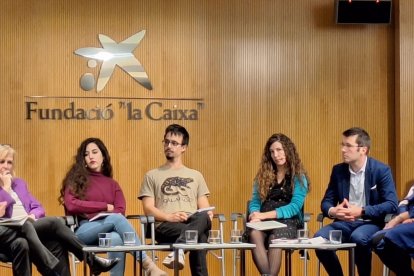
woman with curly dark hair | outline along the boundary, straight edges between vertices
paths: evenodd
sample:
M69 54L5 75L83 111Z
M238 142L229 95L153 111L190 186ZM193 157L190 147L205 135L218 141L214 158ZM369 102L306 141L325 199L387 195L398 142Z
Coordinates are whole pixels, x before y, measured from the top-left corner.
M249 222L256 222L270 220L276 220L287 225L287 227L264 231L254 230L249 231L249 241L256 244L256 248L252 251L255 264L261 274L278 275L281 263L281 249L269 249L268 245L273 239L282 238L296 238L297 230L303 227L303 207L305 198L309 190L310 184L309 179L297 152L296 148L290 138L283 134L278 133L271 136L266 143L263 153L259 169L254 180L253 191L252 197L249 206Z
M111 233L111 245L123 245L123 233L128 232L135 232L135 230L125 217L126 203L124 195L120 186L112 177L112 167L109 153L103 142L97 138L88 138L82 142L75 157L75 162L71 167L63 181L60 193L59 202L64 204L67 214L78 217L79 226L75 231L78 238L88 245L98 245L98 233ZM167 275L165 272L158 268L154 262L143 251L142 264L148 275L152 276ZM125 266L125 253L121 252L109 252L110 257L117 257L122 260L110 271L113 276L123 275ZM91 221L89 220L100 213L106 213L105 215L97 219ZM140 244L139 239L136 239L136 245Z

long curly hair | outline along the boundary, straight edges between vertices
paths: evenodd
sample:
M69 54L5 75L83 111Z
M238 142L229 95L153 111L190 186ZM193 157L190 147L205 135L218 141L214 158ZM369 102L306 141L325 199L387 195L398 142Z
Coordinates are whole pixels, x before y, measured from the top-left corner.
M258 189L260 197L263 202L266 198L270 189L276 180L277 171L277 167L271 156L270 149L271 145L276 142L281 143L286 156L286 167L287 169L286 174L289 174L291 176L291 180L290 184L293 190L294 186L294 180L296 176L299 180L301 185L304 185L302 176L306 177L307 183L307 189L310 190L310 182L308 177L295 146L291 139L285 135L280 133L272 135L267 141L263 151L262 159L258 171L256 175L255 180L258 184Z
M74 159L74 163L69 170L66 175L62 183L58 200L60 204L64 204L64 195L67 188L69 188L74 195L80 199L84 198L86 190L89 184L89 179L88 179L90 172L87 167L85 156L86 148L89 144L93 143L97 145L101 152L103 157L102 170L102 174L108 177L112 178L113 175L111 162L109 153L104 143L98 138L88 138L82 142L77 151L77 153Z

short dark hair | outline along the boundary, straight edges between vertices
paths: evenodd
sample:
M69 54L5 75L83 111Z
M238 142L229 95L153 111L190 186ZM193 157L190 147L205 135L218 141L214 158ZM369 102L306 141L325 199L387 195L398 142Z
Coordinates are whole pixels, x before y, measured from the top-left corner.
M186 129L182 126L177 124L170 124L165 130L164 139L168 133L169 133L183 137L182 144L183 145L188 145L189 143L189 134Z
M348 129L343 132L343 136L348 137L352 136L357 135L356 144L357 142L358 146L367 147L368 151L369 151L371 144L371 140L369 134L363 129L358 127L355 127Z

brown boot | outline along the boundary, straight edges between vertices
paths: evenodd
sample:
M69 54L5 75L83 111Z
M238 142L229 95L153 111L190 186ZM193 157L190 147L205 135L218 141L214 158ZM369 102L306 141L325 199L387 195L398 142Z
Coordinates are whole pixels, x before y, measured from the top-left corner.
M147 256L142 262L143 267L145 271L146 271L148 276L168 276L168 274L164 271L159 268L152 260L152 259Z

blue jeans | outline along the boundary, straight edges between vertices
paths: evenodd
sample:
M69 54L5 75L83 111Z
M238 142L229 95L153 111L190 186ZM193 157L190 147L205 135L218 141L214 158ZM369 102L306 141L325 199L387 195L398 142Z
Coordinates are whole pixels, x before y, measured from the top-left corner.
M374 250L380 258L383 263L399 276L410 276L414 275L414 272L411 268L411 258L413 257L414 249L414 223L408 223L406 224L400 224L390 229L382 230L376 233L373 238L373 243Z
M111 233L111 246L123 245L123 232L135 232L135 229L133 227L123 215L119 214L113 214L100 219L90 222L86 220L80 222L80 225L76 231L77 237L87 245L98 245L98 233ZM108 254L110 258L120 258L119 263L111 269L110 274L111 276L115 276L124 275L125 265L125 253L121 252L110 252ZM141 245L140 240L136 237L135 245ZM145 252L142 253L143 259L147 257Z
M353 222L340 221L336 221L320 229L315 235L315 237L321 236L326 239L329 239L329 230L342 230L342 242L347 243L356 243L355 256L355 261L359 276L370 276L371 272L371 260L372 256L371 247L371 236L381 229L381 227L370 222L362 221L357 220ZM343 273L340 263L335 251L323 250L315 250L317 256L323 265L329 275L341 276Z

